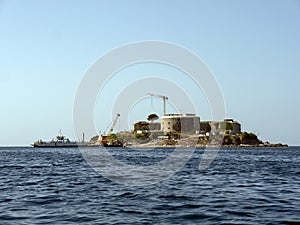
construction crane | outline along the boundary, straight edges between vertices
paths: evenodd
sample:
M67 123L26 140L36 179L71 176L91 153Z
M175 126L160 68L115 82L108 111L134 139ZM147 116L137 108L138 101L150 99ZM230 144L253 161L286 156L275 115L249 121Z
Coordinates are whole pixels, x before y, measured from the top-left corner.
M117 122L119 117L120 117L120 114L118 113L113 121L112 125L109 130L108 134L111 134L112 133L115 126Z
M99 135L98 140L98 144L111 147L122 147L123 145L122 143L117 140L111 140L111 135L117 122L119 117L120 117L120 114L118 113L113 121L108 133L106 135L104 134Z
M148 95L160 98L164 99L163 100L163 114L166 115L166 102L168 99L168 97L166 96L161 95L157 94L148 93Z

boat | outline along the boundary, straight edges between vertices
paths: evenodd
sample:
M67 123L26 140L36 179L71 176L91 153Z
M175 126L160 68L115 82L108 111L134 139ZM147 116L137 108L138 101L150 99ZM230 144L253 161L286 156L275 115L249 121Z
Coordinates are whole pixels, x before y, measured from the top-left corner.
M58 135L50 141L45 141L39 140L33 143L32 146L38 148L63 148L82 147L95 147L99 145L92 144L88 142L84 142L84 133L82 142L70 141L70 139L65 137L60 130L60 134Z
M58 135L50 141L48 142L44 142L46 141L39 140L33 143L32 146L38 148L62 148L83 147L125 147L123 143L120 141L116 135L112 133L113 130L120 116L119 112L115 118L112 122L112 125L109 130L108 134L100 134L97 141L93 143L91 142L84 142L84 132L83 135L82 142L71 141L63 135L62 134L61 129L59 134L60 135Z
M112 122L112 125L109 130L108 134L101 134L98 136L98 140L97 143L99 146L110 147L124 147L124 144L120 141L116 135L112 133L115 126L117 122L119 117L120 117L120 114L118 113L115 118Z
M116 135L110 134L108 135L99 135L98 141L98 145L106 147L124 147L124 144L119 140L118 139Z

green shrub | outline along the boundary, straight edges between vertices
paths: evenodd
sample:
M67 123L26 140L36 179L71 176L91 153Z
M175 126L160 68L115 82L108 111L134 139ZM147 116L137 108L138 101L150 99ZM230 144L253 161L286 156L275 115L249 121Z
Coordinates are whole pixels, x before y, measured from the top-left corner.
M180 139L180 133L176 132L169 132L166 134L169 138L170 139L176 139L174 140Z
M258 139L257 135L251 132L251 133L244 132L240 134L241 139L252 139L254 140Z
M95 136L90 139L90 142L94 143L98 141L99 136L97 135Z
M144 140L148 138L149 138L150 134L151 133L145 133L139 134L141 133L137 133L133 135L138 139Z
M110 137L110 141L114 141L119 139L118 138L116 134L110 134L109 139Z

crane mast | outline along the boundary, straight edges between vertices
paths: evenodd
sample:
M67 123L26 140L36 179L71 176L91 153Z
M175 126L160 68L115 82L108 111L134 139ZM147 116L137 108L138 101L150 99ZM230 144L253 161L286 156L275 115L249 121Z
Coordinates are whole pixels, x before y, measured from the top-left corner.
M122 147L123 145L124 144L117 140L111 140L112 133L120 115L119 112L114 119L110 128L107 134L106 135L104 134L99 135L97 143L100 145L111 147Z
M163 100L163 114L166 115L166 102L168 99L168 97L166 96L161 95L157 94L148 93L148 95L160 98L164 99Z
M120 117L120 114L118 113L113 121L112 125L109 130L108 135L112 133L115 126L117 122L119 117Z

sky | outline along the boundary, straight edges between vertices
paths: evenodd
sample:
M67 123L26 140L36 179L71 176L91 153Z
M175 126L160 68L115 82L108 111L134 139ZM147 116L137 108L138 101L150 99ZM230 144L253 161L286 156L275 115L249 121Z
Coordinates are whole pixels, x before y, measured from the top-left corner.
M300 79L300 25L300 2L296 0L250 1L220 1L214 0L206 1L196 0L136 1L132 0L88 1L47 0L43 1L31 0L24 1L0 0L0 98L1 102L0 125L0 146L29 145L38 139L51 140L61 129L68 138L74 139L73 116L73 104L80 83L85 74L97 59L114 49L129 43L147 40L157 40L176 44L192 51L207 65L214 76L223 94L226 107L226 117L234 119L242 123L242 130L254 132L264 141L288 143L290 145L300 145L300 109L298 87ZM211 114L205 94L200 92L182 72L168 66L155 63L146 63L125 68L114 74L99 94L95 106L95 129L105 131L114 117L113 108L117 98L125 89L139 81L150 77L165 79L171 85L178 83L196 106L196 112L202 120L211 120ZM130 129L130 124L138 120L145 120L150 111L162 115L162 99L148 97L145 89L139 101L132 104L129 115L121 116L116 130ZM182 108L175 107L177 99L170 98L167 106L168 112L184 112ZM165 89L163 94L172 96L175 89Z

